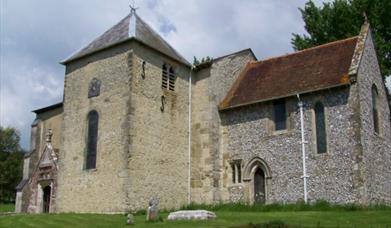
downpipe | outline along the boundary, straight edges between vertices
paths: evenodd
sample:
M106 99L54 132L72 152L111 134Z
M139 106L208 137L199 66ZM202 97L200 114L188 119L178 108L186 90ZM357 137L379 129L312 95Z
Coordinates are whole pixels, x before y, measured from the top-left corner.
M189 205L191 202L191 140L192 140L191 136L192 132L191 129L191 125L192 117L191 119L192 105L192 73L194 66L193 68L193 64L190 69L189 80L189 92L188 97L189 101L188 114L188 195L187 200Z
M300 96L301 95L297 94L298 101L298 105L300 110L300 117L301 131L301 135L302 155L302 164L303 174L301 178L303 179L303 186L304 202L306 203L308 202L307 189L307 177L308 179L306 168L306 150L305 152L306 147L305 145L309 142L305 141L304 122L304 115L303 111L304 105L303 101L301 101Z

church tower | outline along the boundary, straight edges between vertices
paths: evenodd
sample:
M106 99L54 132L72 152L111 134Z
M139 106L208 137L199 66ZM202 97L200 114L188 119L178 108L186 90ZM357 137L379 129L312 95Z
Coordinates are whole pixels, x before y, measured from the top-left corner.
M57 212L122 212L127 210L144 208L151 197L159 199L159 205L167 208L178 207L187 203L188 193L188 96L191 65L146 23L137 14L133 8L130 14L85 47L61 63L66 66L63 107L62 144L60 151L57 202Z

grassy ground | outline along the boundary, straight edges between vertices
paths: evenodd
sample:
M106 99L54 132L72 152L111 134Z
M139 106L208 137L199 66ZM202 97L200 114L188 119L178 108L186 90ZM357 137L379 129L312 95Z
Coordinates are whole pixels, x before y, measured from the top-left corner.
M244 226L250 223L257 224L272 222L286 224L282 227L380 227L391 227L391 210L361 210L357 211L294 211L289 212L285 211L269 212L243 212L221 211L216 212L218 218L213 221L181 221L175 222L166 220L168 213L161 214L165 221L152 223L145 221L145 215L139 215L135 216L135 225L131 227L222 227L246 227L250 228L252 226ZM14 228L21 227L70 227L74 228L81 227L130 227L125 225L126 220L126 216L122 215L75 214L52 214L48 215L14 215L0 216L0 227L10 227Z
M14 212L14 206L16 205L12 204L1 204L0 202L0 213L5 212Z

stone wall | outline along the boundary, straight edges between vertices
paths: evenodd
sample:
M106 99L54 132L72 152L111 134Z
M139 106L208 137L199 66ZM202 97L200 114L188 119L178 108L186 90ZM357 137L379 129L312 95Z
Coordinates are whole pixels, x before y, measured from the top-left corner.
M45 134L51 129L53 134L52 137L52 147L54 151L58 152L61 144L61 138L62 130L61 132L62 122L62 108L58 107L36 115L36 120L32 126L31 130L31 134L30 153L26 156L24 160L23 175L23 180L30 179L37 168L38 162L43 152L44 148L46 144L45 139L46 139ZM18 206L19 212L26 212L30 204L31 192L31 188L36 187L36 183L31 184L32 180L29 180L19 194L19 200L21 200Z
M219 58L213 61L212 65L193 73L192 100L192 127L191 184L192 189L191 198L192 202L205 203L211 203L221 201L225 185L224 178L226 178L225 169L223 165L224 156L224 152L221 148L220 125L220 118L218 110L218 106L246 64L246 63L256 59L250 50L245 50L230 55Z
M382 202L390 204L391 200L391 137L390 112L383 80L382 79L370 31L365 41L365 47L358 72L357 80L359 85L360 108L361 118L361 141L363 148L363 162L365 167L364 172L365 185L363 189L364 203L378 203ZM379 95L378 109L380 120L379 134L375 133L372 112L372 85L376 85Z
M190 68L167 57L143 45L136 43L133 48L134 52L132 62L132 68L133 76L131 84L131 98L128 113L130 121L129 131L130 139L130 152L128 160L129 178L128 195L131 209L147 208L149 200L153 197L157 198L160 208L177 208L187 203L189 185L188 176L188 158L189 154L188 141L188 103L188 96ZM175 83L175 91L170 91L162 88L162 64L168 64L173 67L177 76ZM162 112L162 96L164 96L164 109ZM145 60L144 69L142 64Z
M131 41L76 61L67 65L64 96L63 146L61 150L58 199L59 203L58 212L94 212L113 213L146 208L151 197L158 198L161 207L168 208L183 206L187 201L188 183L188 86L189 68L135 41ZM87 114L91 109L99 112L99 124L96 169L85 170ZM177 74L174 92L161 89L163 63L167 63L174 67ZM93 77L101 81L100 96L88 98L88 86ZM161 110L163 95L165 98L164 111Z
M126 171L126 162L125 158L129 148L127 136L129 135L128 120L127 115L130 97L131 72L129 66L129 60L131 44L128 42L94 54L67 64L64 87L63 116L63 122L62 131L63 135L59 161L58 192L58 212L124 212L127 208L126 194L123 188L127 178ZM99 112L98 139L96 161L96 169L85 169L87 129L87 115L92 110ZM90 82L94 78L101 81L100 92L99 96L88 98L88 90Z
M300 114L297 108L297 97L286 98L287 110L289 114L288 121L288 130L280 132L275 132L270 129L272 117L272 104L267 102L226 111L222 113L223 125L227 133L228 149L230 159L242 160L244 174L249 173L249 164L255 157L264 161L270 169L270 174L266 182L266 202L294 202L303 199L302 158L300 124ZM353 185L352 176L353 167L352 162L352 155L355 149L350 145L355 144L354 139L355 129L350 120L353 110L349 103L354 97L349 88L341 88L300 96L306 105L304 112L305 138L309 142L306 146L307 156L307 173L309 177L307 182L308 196L309 200L322 199L337 203L357 202L356 191ZM323 154L317 154L316 149L314 114L314 106L317 101L321 101L325 105L327 141L328 151ZM248 176L243 183L234 185L230 182L229 186L243 186L246 201L253 202L252 191L253 187L252 176Z

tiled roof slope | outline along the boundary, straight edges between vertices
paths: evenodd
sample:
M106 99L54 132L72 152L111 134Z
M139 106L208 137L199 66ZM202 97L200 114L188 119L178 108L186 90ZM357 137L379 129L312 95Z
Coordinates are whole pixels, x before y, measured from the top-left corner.
M188 61L184 58L173 48L157 33L135 13L131 13L124 18L118 23L108 30L85 47L80 50L62 62L64 64L101 50L114 45L118 44L130 39L135 39L172 58L187 65L190 65Z
M290 96L300 93L314 91L347 84L349 83L349 76L348 74L357 41L357 37L351 38L330 43L279 57L268 59L261 61L248 63L243 71L219 106L220 110L227 109L254 103L269 100Z

